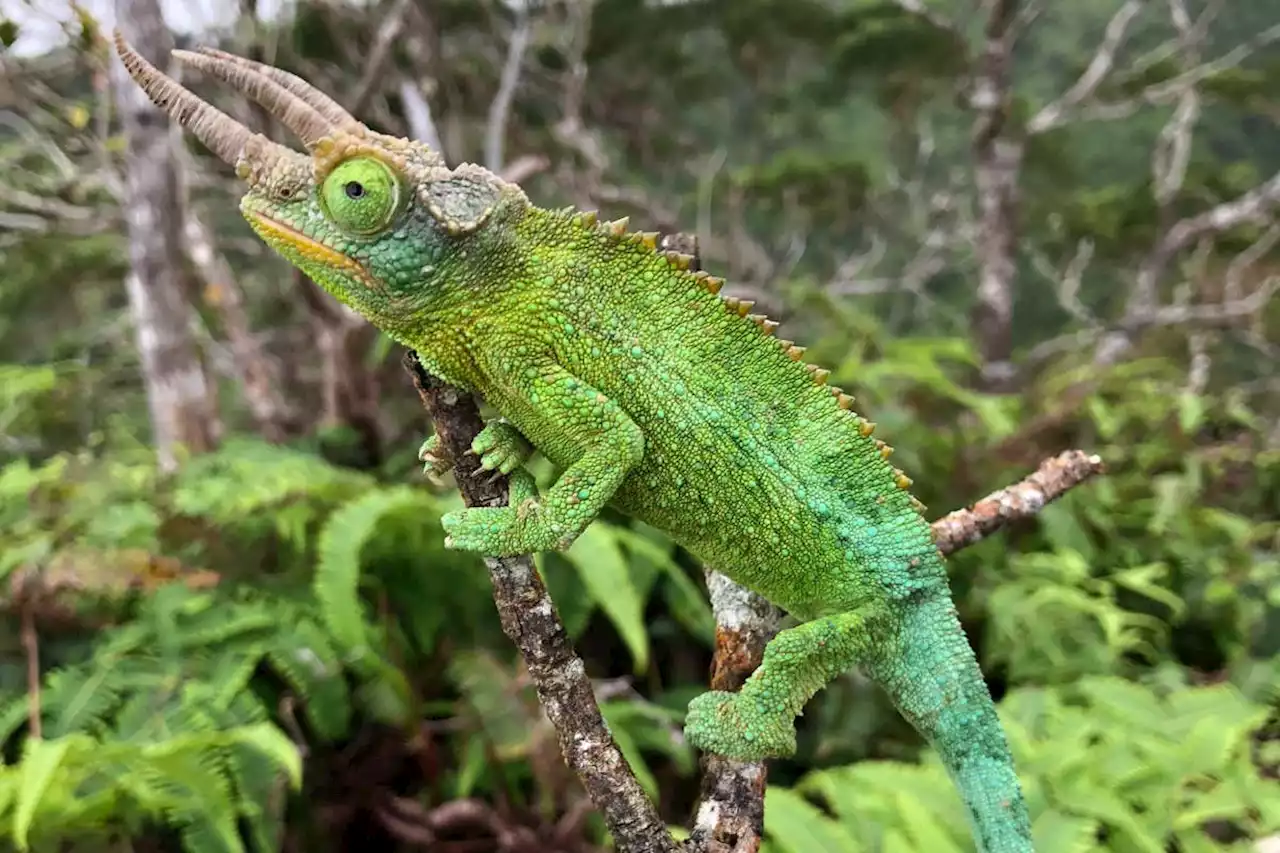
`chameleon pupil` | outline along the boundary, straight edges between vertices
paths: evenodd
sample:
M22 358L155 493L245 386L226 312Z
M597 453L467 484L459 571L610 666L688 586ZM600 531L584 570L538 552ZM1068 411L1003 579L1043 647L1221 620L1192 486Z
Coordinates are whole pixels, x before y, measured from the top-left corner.
M356 181L350 181L343 187L348 198L355 199L363 197L365 193L363 185Z

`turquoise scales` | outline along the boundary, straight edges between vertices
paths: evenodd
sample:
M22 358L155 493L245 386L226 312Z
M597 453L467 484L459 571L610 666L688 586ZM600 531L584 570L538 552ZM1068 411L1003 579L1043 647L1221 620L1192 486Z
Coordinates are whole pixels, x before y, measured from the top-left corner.
M371 132L307 83L283 71L215 51L175 53L180 59L228 82L278 116L308 147L306 156L252 133L167 79L119 40L121 58L148 95L228 162L249 185L241 210L264 241L348 305L408 347L441 379L483 395L504 417L487 426L473 446L487 467L511 472L511 506L457 511L443 519L450 546L498 555L567 547L607 504L655 525L709 564L806 621L770 642L762 665L738 694L708 692L690 703L686 736L701 749L749 759L790 754L795 748L794 719L816 690L860 663L941 755L966 803L978 843L988 853L1023 853L1032 849L1027 812L995 709L952 605L943 562L905 476L887 461L891 448L872 437L872 425L851 411L852 398L827 384L828 372L802 361L803 349L775 337L776 323L750 312L750 303L719 297L720 279L688 269L689 257L658 251L655 234L629 233L626 222L598 223L593 214L545 210L531 205L519 188L474 165L450 169L426 145ZM533 446L557 463L563 474L541 495L521 465ZM447 470L429 440L422 451L429 468Z

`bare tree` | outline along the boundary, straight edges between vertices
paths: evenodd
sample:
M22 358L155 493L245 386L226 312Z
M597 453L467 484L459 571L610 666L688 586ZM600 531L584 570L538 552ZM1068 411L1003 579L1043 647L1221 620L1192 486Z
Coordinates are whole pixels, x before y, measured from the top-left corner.
M1011 128L1013 46L1016 35L1015 23L1020 0L994 0L986 25L984 42L969 100L976 115L974 133L974 176L980 220L977 238L979 277L973 323L977 345L982 356L981 385L989 390L1004 390L1014 375L1012 364L1012 329L1016 258L1018 184L1025 145L1016 130Z
M229 263L218 248L215 236L188 200L183 206L183 232L188 256L203 282L205 300L219 316L230 350L232 366L257 431L270 442L283 441L296 431L298 418L282 391L279 363L271 358L251 328L243 290Z
M1095 363L1103 366L1117 363L1131 352L1142 332L1152 327L1188 326L1194 373L1206 372L1208 339L1202 328L1237 324L1258 314L1280 283L1265 277L1246 295L1237 287L1225 286L1212 298L1189 304L1194 288L1182 286L1171 304L1162 303L1162 287L1179 256L1193 248L1202 258L1201 268L1216 251L1216 239L1246 224L1273 225L1280 205L1280 172L1236 197L1180 219L1173 207L1184 187L1192 142L1204 99L1200 88L1206 81L1280 39L1280 21L1217 57L1206 60L1202 56L1212 22L1227 5L1225 0L1210 0L1194 18L1184 0L1167 0L1165 5L1176 34L1174 38L1132 61L1127 71L1136 73L1163 59L1173 59L1179 72L1119 99L1107 99L1098 93L1114 74L1131 25L1145 7L1141 0L1126 0L1112 17L1085 71L1065 93L1032 116L1026 130L1033 137L1076 122L1124 119L1148 107L1173 107L1150 156L1158 233L1151 246L1138 263L1121 318L1109 324L1086 315L1077 301L1071 313L1086 323L1084 331L1038 345L1030 358L1084 345L1095 344ZM1241 283L1245 272L1275 246L1274 225L1253 244L1225 264L1227 285ZM1077 284L1089 260L1078 251L1061 283ZM1059 296L1062 300L1068 288L1059 287Z
M169 122L155 109L140 88L132 84L121 63L112 63L115 95L126 137L123 207L129 240L130 268L126 283L148 398L158 460L162 469L171 470L177 463L180 447L199 454L215 447L222 431L213 386L209 381L192 333L194 317L187 295L182 239L182 202L174 135ZM116 17L126 37L160 68L167 66L171 40L157 0L116 0Z
M1021 256L1050 283L1062 308L1083 327L1038 345L1016 366L1025 369L1064 352L1094 346L1096 364L1113 364L1128 355L1146 328L1186 326L1196 374L1204 376L1212 334L1201 333L1205 327L1240 326L1256 317L1280 283L1245 274L1277 243L1272 230L1280 204L1280 175L1275 175L1234 198L1180 219L1174 210L1183 192L1193 137L1202 108L1204 83L1280 39L1280 22L1217 56L1203 58L1211 24L1227 4L1224 0L1209 0L1194 17L1184 0L1166 0L1164 5L1175 36L1127 62L1121 62L1135 20L1159 7L1144 0L1119 1L1081 75L1059 95L1020 122L1012 115L1014 50L1019 38L1047 8L1037 0L989 0L974 74L966 93L974 118L971 196L958 203L954 182L933 194L922 191L918 180L899 181L912 209L933 210L941 198L946 215L935 218L939 228L918 229L921 249L898 277L868 279L863 276L884 254L876 244L869 253L852 256L830 284L832 293L859 294L906 290L925 302L924 281L945 266L962 267L972 246L977 267L977 284L971 331L982 360L980 386L991 391L1009 390L1019 380L1013 359L1014 299ZM1158 234L1148 251L1136 260L1123 314L1113 321L1093 316L1078 297L1096 249L1090 239L1081 240L1060 267L1028 245L1017 214L1022 192L1022 166L1027 145L1037 137L1080 123L1123 119L1149 108L1171 108L1170 115L1152 150L1151 165ZM1179 260L1192 251L1212 256L1216 240L1243 225L1264 225L1262 237L1234 258L1201 269L1229 269L1228 288L1178 286L1172 302L1164 301ZM1134 78L1168 59L1177 64L1177 73L1116 99L1107 99L1107 82L1120 77ZM963 28L906 0L897 4L932 25L962 34Z

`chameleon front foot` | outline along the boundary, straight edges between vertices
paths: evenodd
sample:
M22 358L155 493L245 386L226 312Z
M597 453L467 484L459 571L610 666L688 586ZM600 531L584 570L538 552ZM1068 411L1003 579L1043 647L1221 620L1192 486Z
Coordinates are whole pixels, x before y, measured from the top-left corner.
M703 751L741 760L758 761L766 758L790 756L796 749L796 732L793 719L785 713L779 714L744 694L719 691L710 691L700 695L690 702L685 722L685 736L691 745Z
M523 515L515 506L494 508L471 508L448 513L441 520L446 535L445 546L452 549L474 551L487 556L510 556L559 549L561 536L544 524L536 509Z
M504 420L495 420L487 423L471 443L470 452L479 456L482 470L510 474L525 463L532 454L532 447L514 425ZM418 459L424 463L424 474L435 477L441 476L453 468L453 462L440 454L439 435L433 435L424 441L419 450Z
M510 474L525 463L532 454L532 446L511 422L500 420L489 421L471 444L471 452L480 456L481 469Z
M424 441L418 452L418 460L424 464L423 473L434 478L439 477L451 470L453 466L452 460L440 455L440 443L438 435L434 434Z
M568 546L561 533L546 523L543 508L539 505L536 484L530 472L519 468L511 473L509 481L509 505L505 507L483 507L469 508L448 513L442 517L442 525L446 534L445 546L452 549L475 551L488 556L505 556L557 549Z

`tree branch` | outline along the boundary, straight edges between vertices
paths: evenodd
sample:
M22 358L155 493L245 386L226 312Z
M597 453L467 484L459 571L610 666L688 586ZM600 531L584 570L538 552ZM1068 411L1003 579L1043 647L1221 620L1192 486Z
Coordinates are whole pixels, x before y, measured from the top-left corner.
M1030 134L1042 133L1067 123L1072 112L1095 94L1098 88L1114 67L1116 56L1127 35L1129 26L1145 4L1145 0L1127 0L1107 24L1102 40L1085 70L1073 85L1060 97L1040 110L1028 123L1027 130Z
M485 136L485 166L492 171L499 172L503 170L505 155L504 149L507 125L515 92L519 82L525 54L531 38L532 24L527 2L516 0L516 19L510 38L497 92L489 107Z
M220 317L229 346L236 376L258 431L267 441L280 442L292 435L297 425L297 418L281 388L279 365L272 360L252 331L242 288L227 260L217 248L213 232L199 216L190 198L185 197L182 206L186 254L204 284L203 292L206 303L212 306Z
M1072 488L1105 471L1102 459L1079 450L1071 450L1044 461L1034 473L1020 482L992 493L968 508L955 511L932 523L932 528L938 549L945 556L984 539L1010 523L1031 517Z
M1157 313L1158 288L1161 277L1175 255L1202 237L1217 235L1244 224L1263 221L1280 203L1280 171L1271 179L1236 198L1174 223L1159 240L1144 260L1138 271L1123 326L1137 328L1153 324L1153 315ZM1100 351L1099 362L1112 363L1127 346L1118 340Z
M495 602L504 631L518 648L535 685L541 703L557 733L565 762L578 776L623 853L675 853L676 846L655 807L643 791L604 722L583 662L576 652L530 557L485 558L493 585ZM440 439L442 454L454 460L456 478L466 506L504 506L509 496L505 476L492 482L473 476L481 470L476 456L465 454L483 425L474 398L427 375L415 353L409 350L403 361Z
M383 82L382 77L383 68L390 54L391 47L403 29L406 15L412 5L411 0L397 0L383 17L375 34L374 42L369 51L362 76L348 100L347 110L354 116L363 111L370 98Z
M979 268L979 279L972 323L982 358L981 383L989 391L1003 390L1014 376L1012 362L1012 327L1018 231L1017 214L1020 193L1019 178L1025 147L1020 135L1009 127L1012 102L1013 29L1019 7L1019 0L995 0L986 23L984 44L969 103L976 114L973 133L974 179L978 195L979 220L977 253Z
M1205 62L1164 81L1150 85L1133 97L1117 101L1081 104L1068 116L1056 117L1052 125L1042 127L1037 125L1034 132L1042 132L1065 123L1068 119L1078 121L1102 121L1123 119L1133 115L1144 106L1174 103L1183 92L1222 72L1234 67L1260 49L1280 39L1280 23L1265 29L1249 40L1217 58Z

